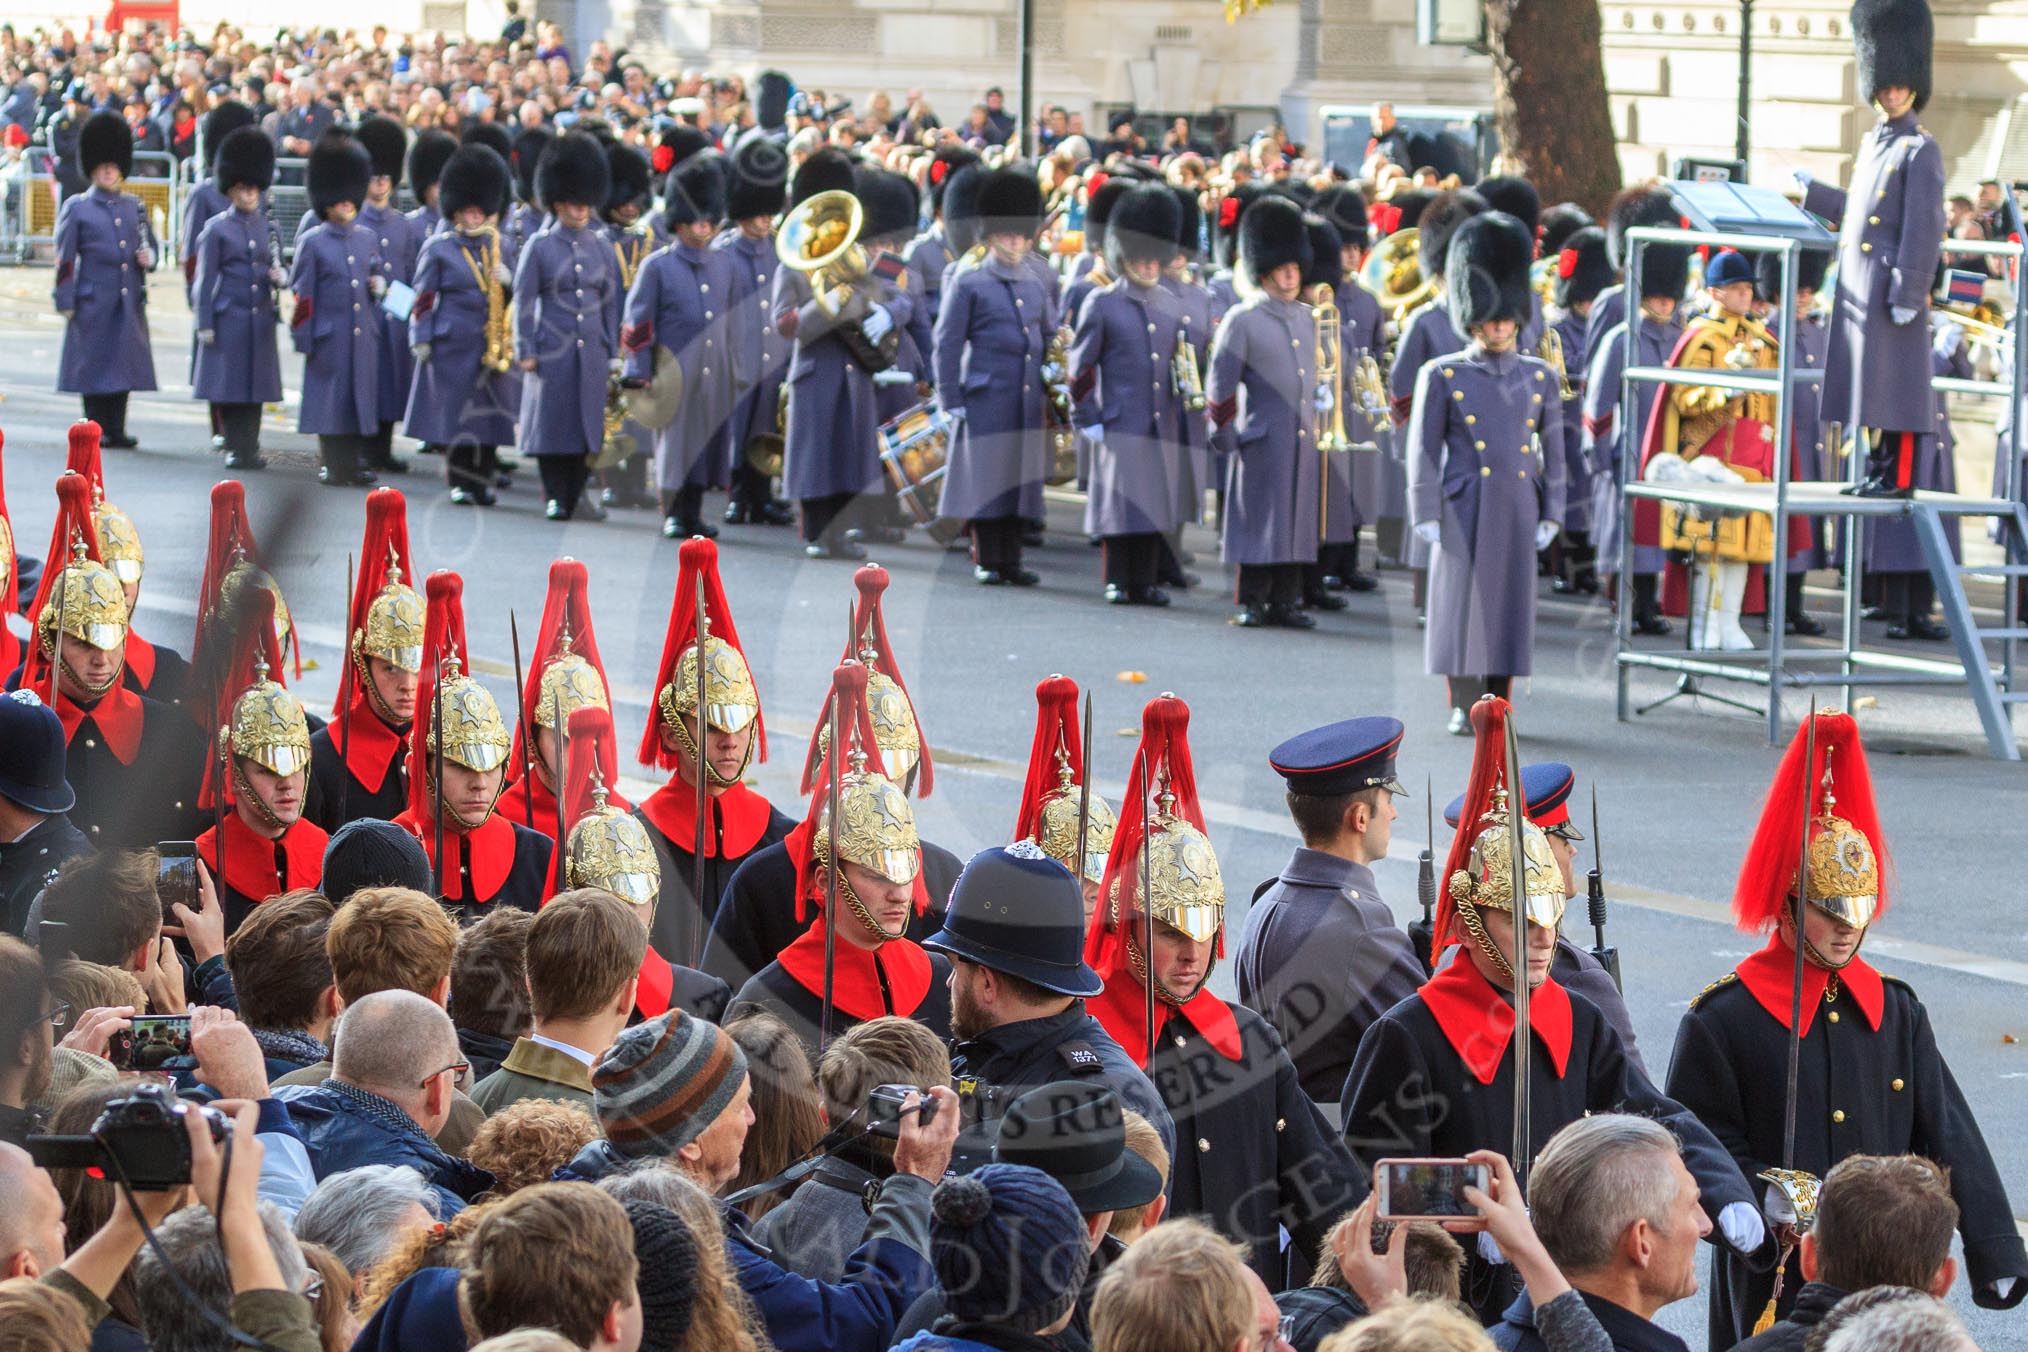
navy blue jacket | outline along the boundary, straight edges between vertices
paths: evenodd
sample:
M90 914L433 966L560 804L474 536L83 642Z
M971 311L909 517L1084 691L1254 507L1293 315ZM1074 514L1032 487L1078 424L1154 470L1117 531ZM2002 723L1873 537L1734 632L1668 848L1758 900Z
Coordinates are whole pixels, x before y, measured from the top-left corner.
M407 1114L387 1100L331 1078L312 1088L286 1086L276 1089L305 1143L319 1180L365 1164L409 1165L420 1172L438 1194L440 1218L448 1220L495 1183L493 1175L443 1151Z

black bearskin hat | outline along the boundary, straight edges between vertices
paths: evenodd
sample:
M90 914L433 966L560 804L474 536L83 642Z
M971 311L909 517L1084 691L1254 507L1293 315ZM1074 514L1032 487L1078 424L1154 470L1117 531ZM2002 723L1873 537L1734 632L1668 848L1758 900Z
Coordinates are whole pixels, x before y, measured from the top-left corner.
M519 199L532 205L536 202L536 171L544 153L554 139L554 133L546 127L522 129L515 137L509 161L513 168Z
M1270 186L1257 181L1250 181L1238 186L1219 200L1212 235L1214 261L1218 267L1235 269L1239 267L1238 230L1245 213L1256 202L1272 193Z
M1394 209L1395 222L1390 233L1411 228L1419 229L1422 217L1433 203L1437 194L1427 189L1409 189L1396 194L1384 204Z
M960 167L947 180L942 213L948 242L954 254L962 256L979 242L978 197L988 171L981 162Z
M1557 252L1544 255L1553 260L1554 272L1553 299L1560 308L1568 310L1577 305L1594 300L1600 292L1613 283L1614 274L1608 252L1605 232L1597 227L1586 225L1572 232L1563 240Z
M230 99L216 105L205 114L201 128L201 137L207 170L213 167L216 156L225 139L234 131L257 124L258 118L249 106L235 99Z
M514 137L507 127L497 122L475 121L465 123L460 134L460 145L482 144L493 150L504 164L510 161L513 153Z
M419 202L425 201L428 190L436 186L443 168L457 148L458 142L449 133L436 129L428 129L419 133L410 149L408 159L408 177L410 190Z
M1545 258L1555 258L1576 231L1596 225L1590 215L1574 203L1566 202L1548 208L1542 213L1538 235L1539 255Z
M1031 234L1040 227L1044 212L1044 202L1040 186L1030 167L1024 164L1016 164L987 172L980 186L976 209L983 233L1017 233Z
M468 206L481 207L487 216L497 216L504 212L510 200L511 175L504 160L488 145L474 141L460 147L444 165L438 181L439 190L438 205L441 214L447 219Z
M1827 250L1804 247L1798 250L1795 256L1796 287L1798 291L1821 291L1831 257ZM1759 255L1756 264L1756 292L1763 302L1779 304L1781 289L1780 254L1765 251Z
M783 210L787 194L788 159L784 148L770 137L752 137L741 140L729 158L727 217L734 220L777 215Z
M76 153L81 171L87 179L100 165L113 164L118 167L123 178L131 176L133 164L133 136L124 118L120 113L108 110L92 114L83 124L78 137Z
M1139 181L1125 176L1113 175L1107 178L1088 193L1084 215L1083 238L1084 248L1090 252L1103 252L1111 215L1120 201Z
M407 132L400 122L391 117L375 114L362 119L352 135L367 150L372 163L374 176L389 178L399 185L408 149Z
M727 177L729 171L724 157L714 150L688 156L676 164L664 181L664 225L673 231L676 227L700 223L718 224L727 218Z
M1530 265L1534 256L1534 235L1522 222L1504 212L1484 211L1461 223L1448 244L1445 276L1447 305L1455 327L1468 335L1473 327L1496 320L1510 319L1523 324L1531 315Z
M538 199L546 210L554 211L559 202L601 208L608 199L610 174L604 147L596 138L585 132L573 130L556 137L543 151L536 170L536 191Z
M1446 275L1447 253L1450 241L1467 220L1490 209L1484 198L1470 188L1438 193L1419 219L1418 253L1421 276L1432 278Z
M1178 249L1193 263L1203 255L1203 244L1201 236L1202 212L1197 189L1171 185L1171 191L1177 202L1179 214Z
M651 203L653 195L652 169L648 155L639 148L614 141L606 144L609 173L609 188L603 211L608 214L624 206L635 205L645 212Z
M1858 91L1869 104L1881 88L1904 85L1914 92L1914 110L1922 111L1930 95L1933 36L1933 19L1926 0L1857 0L1850 12L1850 24L1855 47Z
M1617 271L1624 272L1628 262L1627 232L1638 227L1677 227L1682 220L1668 190L1652 185L1625 188L1609 203L1606 227L1610 260Z
M1333 226L1322 216L1313 212L1305 212L1303 219L1310 246L1310 262L1304 267L1301 285L1306 297L1318 285L1328 286L1334 295L1343 279L1341 248L1342 239Z
M715 147L708 133L688 124L678 123L665 129L660 133L651 156L651 166L656 176L665 178L670 171L690 156Z
M778 70L769 69L760 72L757 78L753 100L756 123L761 130L772 131L785 127L788 106L793 92L793 85L786 74Z
M342 132L326 131L313 145L305 167L310 205L321 219L332 207L342 202L351 202L356 208L364 203L373 166L369 152L351 136Z
M1519 220L1534 239L1540 222L1541 206L1539 191L1523 177L1511 175L1487 177L1473 188L1492 210L1501 211Z
M919 198L915 185L902 175L862 164L855 172L854 193L861 201L863 210L862 239L868 243L881 242L899 243L912 238L919 228Z
M1265 191L1242 210L1237 225L1238 275L1245 285L1257 286L1260 279L1284 264L1297 263L1306 274L1311 266L1311 244L1301 208L1286 196Z
M835 190L852 191L854 187L854 163L852 158L839 148L827 145L820 147L808 155L790 180L788 205L792 208L821 192Z
M273 184L276 155L274 142L258 126L246 125L231 131L214 150L212 175L215 186L223 193L239 185L251 186L265 193Z
M1135 183L1113 203L1104 243L1106 263L1116 277L1124 275L1127 263L1153 261L1166 266L1177 253L1181 227L1181 210L1176 193L1163 183ZM1113 179L1103 187L1112 187Z
M1338 234L1342 244L1366 248L1370 240L1368 212L1364 197L1357 187L1349 184L1335 184L1317 194L1310 208L1325 219Z
M932 211L941 212L944 191L951 177L963 168L979 163L980 156L969 147L955 145L939 147L932 158L927 178Z

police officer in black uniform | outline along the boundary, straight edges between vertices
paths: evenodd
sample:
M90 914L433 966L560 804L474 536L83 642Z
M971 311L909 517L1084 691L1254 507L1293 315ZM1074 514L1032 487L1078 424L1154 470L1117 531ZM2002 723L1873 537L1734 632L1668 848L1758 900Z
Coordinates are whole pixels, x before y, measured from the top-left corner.
M76 797L65 777L65 739L61 719L30 690L17 690L0 697L0 933L22 936L31 903L52 874L66 859L91 852L91 844L66 816Z
M1008 1104L1023 1091L1060 1080L1091 1077L1114 1088L1124 1103L1154 1123L1173 1159L1176 1146L1173 1124L1152 1084L1083 1004L1101 993L1105 985L1084 960L1084 911L1082 889L1069 871L1031 844L982 850L969 861L953 888L942 928L923 945L952 959L952 1066L965 1116L951 1168L963 1174L992 1161L992 1148Z

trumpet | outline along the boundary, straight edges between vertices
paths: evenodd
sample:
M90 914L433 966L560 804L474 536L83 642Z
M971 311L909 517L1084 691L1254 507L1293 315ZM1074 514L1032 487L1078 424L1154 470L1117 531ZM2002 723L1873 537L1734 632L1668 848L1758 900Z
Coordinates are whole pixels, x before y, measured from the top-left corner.
M856 196L846 190L831 190L815 194L787 214L776 237L777 256L783 265L808 275L816 304L831 318L838 319L859 284L867 278L874 264L858 241L864 226L863 208ZM890 329L878 343L868 337L857 321L841 321L833 330L855 361L871 374L886 370L894 364L899 340L898 330Z
M1315 363L1319 387L1329 400L1328 424L1319 430L1317 443L1319 450L1328 453L1346 452L1353 448L1344 421L1342 334L1338 310L1329 284L1320 284L1314 288L1311 299L1315 338Z
M1575 388L1569 376L1560 335L1553 327L1546 327L1538 345L1537 357L1551 367L1556 379L1560 399L1568 401L1577 397Z
M1207 404L1197 354L1186 330L1179 330L1176 348L1172 358L1171 369L1174 388L1189 413L1203 412Z

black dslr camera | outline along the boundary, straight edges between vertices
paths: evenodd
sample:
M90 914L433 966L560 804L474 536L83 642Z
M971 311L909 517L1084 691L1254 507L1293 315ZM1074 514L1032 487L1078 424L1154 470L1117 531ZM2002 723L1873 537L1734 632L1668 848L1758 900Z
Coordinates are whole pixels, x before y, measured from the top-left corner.
M939 1105L927 1089L905 1084L880 1084L871 1091L864 1112L867 1134L898 1139L904 1101L913 1093L921 1100L918 1110L920 1123L926 1125L934 1119Z
M182 1102L166 1085L141 1084L129 1096L109 1102L87 1135L33 1134L26 1143L35 1164L48 1169L71 1168L99 1171L107 1180L124 1184L134 1191L160 1191L190 1183L192 1176L190 1144L184 1120L189 1112L204 1114L215 1142L223 1143L231 1129L226 1117L214 1108Z

